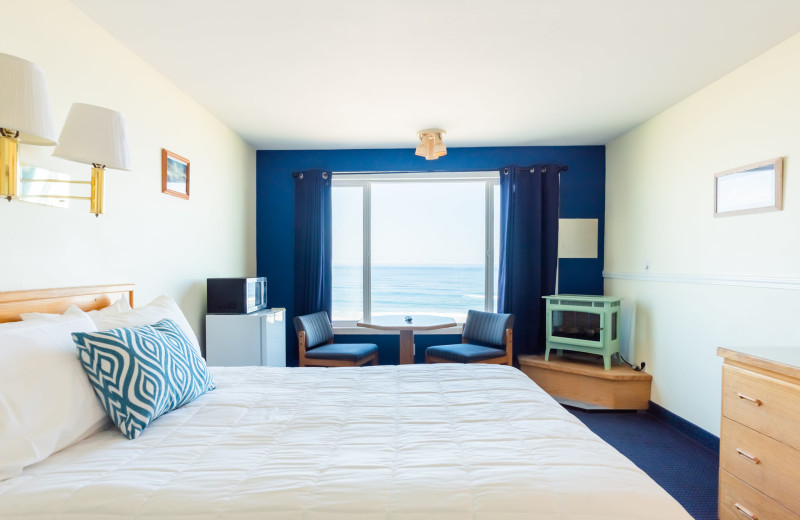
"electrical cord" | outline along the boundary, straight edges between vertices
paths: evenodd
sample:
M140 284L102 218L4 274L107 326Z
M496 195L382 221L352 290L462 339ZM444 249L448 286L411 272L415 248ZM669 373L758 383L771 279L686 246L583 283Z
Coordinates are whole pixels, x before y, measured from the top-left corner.
M624 363L628 365L636 371L643 371L645 367L645 362L641 362L641 366L639 366L632 364L626 360L625 360L623 356L619 353L620 358Z

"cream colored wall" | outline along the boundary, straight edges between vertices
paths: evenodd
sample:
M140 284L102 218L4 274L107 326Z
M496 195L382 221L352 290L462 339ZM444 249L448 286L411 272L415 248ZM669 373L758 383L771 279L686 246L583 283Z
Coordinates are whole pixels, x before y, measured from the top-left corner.
M715 434L719 434L721 365L715 348L749 345L800 346L800 188L794 167L800 156L800 33L607 145L607 164L605 250L606 292L637 303L635 346L637 362L645 361L654 378L652 401ZM774 157L784 157L784 211L713 219L713 183L714 173Z
M206 277L255 275L255 150L73 6L65 0L28 0L4 5L3 42L0 51L37 63L47 74L56 127L59 133L72 102L83 102L115 109L126 115L134 169L130 172L109 170L106 174L105 214L98 218L88 212L88 201L74 201L69 209L60 209L14 201L0 201L0 290L133 282L136 286L136 305L144 304L163 293L171 295L179 304L202 339ZM162 146L191 160L190 201L161 194L161 151ZM20 154L22 162L50 168L88 180L90 167L50 157L53 147L22 146Z

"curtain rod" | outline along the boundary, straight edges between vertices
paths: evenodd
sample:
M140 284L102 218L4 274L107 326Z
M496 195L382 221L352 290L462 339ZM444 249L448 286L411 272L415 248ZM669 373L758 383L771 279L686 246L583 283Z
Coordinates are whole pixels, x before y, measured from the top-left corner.
M568 171L568 166L566 165L559 165L559 173ZM532 165L528 166L520 167L521 170L525 170L530 169L531 172L533 172L532 166L536 165ZM508 168L504 168L504 173L508 173Z
M494 170L490 170L483 168L485 169L466 170L468 169L446 170L436 170L414 171L403 170L397 171L382 170L380 171L336 171L331 173L338 174L386 174L409 173L441 173L464 172L466 173L475 172L496 171ZM561 165L559 168L559 172L564 172L568 171L568 165ZM301 176L303 172L293 172L291 177L296 178Z
M302 179L303 175L302 171L298 172L294 172L291 174L293 178L298 178ZM331 172L323 171L323 178L326 179L330 173Z

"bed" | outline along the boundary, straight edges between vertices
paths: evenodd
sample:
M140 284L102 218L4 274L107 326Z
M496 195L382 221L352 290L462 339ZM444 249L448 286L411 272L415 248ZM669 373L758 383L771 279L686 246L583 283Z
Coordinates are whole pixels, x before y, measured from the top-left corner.
M508 366L438 364L334 368L211 368L217 388L152 422L140 437L129 441L115 428L105 428L25 468L20 475L0 482L0 518L41 519L114 519L118 518L199 519L300 519L313 520L408 519L689 519L682 507L642 471L580 423L522 373ZM105 293L103 288L61 290L58 303L41 291L32 299L20 293L0 293L0 322L15 320L20 313L43 309L60 313L77 298L84 309L99 309L123 297L132 301L132 286L114 286Z

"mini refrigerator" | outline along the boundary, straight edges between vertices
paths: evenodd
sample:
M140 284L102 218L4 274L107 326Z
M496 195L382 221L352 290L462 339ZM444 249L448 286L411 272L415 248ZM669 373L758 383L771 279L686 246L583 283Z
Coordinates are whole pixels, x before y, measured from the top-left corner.
M206 314L206 361L209 366L286 366L285 309L267 309L247 314Z

